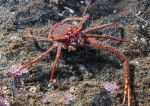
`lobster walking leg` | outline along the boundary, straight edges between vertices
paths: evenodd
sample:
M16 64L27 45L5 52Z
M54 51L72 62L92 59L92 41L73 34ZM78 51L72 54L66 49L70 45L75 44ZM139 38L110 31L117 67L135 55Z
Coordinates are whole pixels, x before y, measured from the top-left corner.
M50 82L54 81L53 80L54 74L54 72L56 68L57 63L61 55L61 48L62 50L61 44L59 47L58 45L56 57L53 63L53 66L50 78Z
M13 73L11 74L15 77L17 74L17 73L21 72L24 68L26 68L39 61L44 57L55 48L58 46L56 44L51 47L45 52L30 62L23 65L17 70Z
M124 54L123 54L114 47L113 47L102 42L100 42L94 39L90 38L89 39L88 37L87 42L89 45L104 49L105 50L109 51L115 54L118 59L122 62L123 66L124 83L125 84L124 89L124 93L123 104L124 104L126 100L126 96L128 99L128 106L130 106L131 100L131 94L130 81L129 66L128 60L125 56Z

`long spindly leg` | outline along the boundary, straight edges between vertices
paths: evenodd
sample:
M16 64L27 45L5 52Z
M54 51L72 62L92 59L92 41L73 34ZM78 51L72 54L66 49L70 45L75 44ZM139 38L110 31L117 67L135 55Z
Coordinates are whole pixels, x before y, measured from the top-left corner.
M50 82L53 82L54 72L56 68L56 66L61 55L61 50L62 48L60 44L57 49L57 53L55 59L53 63L53 66L50 78Z
M113 47L102 42L100 42L94 39L90 38L89 39L88 37L87 42L89 45L104 49L111 52L115 54L118 59L122 62L123 66L124 83L125 84L124 87L124 93L123 104L124 104L126 100L126 96L128 100L128 106L132 105L130 104L131 102L131 94L130 79L129 68L129 64L128 60L125 56L124 54L123 54L114 47Z
M82 17L69 17L61 21L61 23L65 23L63 22L71 20L73 21L74 20L78 20L83 21L87 20L88 16L84 16Z
M63 25L65 21L69 21L80 20L80 23L76 26L79 26L79 31L81 29L83 24L88 18L88 16L85 16L81 17L69 17L65 19L58 23L54 24L51 28L49 32L49 34L52 34L55 29L56 28L61 25Z
M126 40L118 38L112 36L108 36L106 34L105 36L93 34L86 34L85 37L88 38L101 38L114 40L127 43L130 44L137 46L135 43L135 42L128 40Z
M26 68L39 61L44 57L55 48L59 45L55 44L53 46L49 48L49 49L39 56L30 62L27 63L21 66L20 68L16 70L12 73L11 73L14 77L18 74L17 73L21 72L24 68Z
M70 17L65 19L60 22L64 23L66 21L73 20L71 21L76 20L80 20L79 24L77 25L79 28L80 31L84 23L88 18L88 16L84 16L82 17Z
M40 37L33 35L33 33L32 28L26 28L25 33L27 35L23 36L27 38L32 38L34 40L47 41L52 41L50 40L49 39L44 37Z
M107 27L116 25L117 27L118 23L117 22L113 22L113 23L104 24L99 26L91 27L88 28L82 31L84 33L86 33L97 29L101 29Z

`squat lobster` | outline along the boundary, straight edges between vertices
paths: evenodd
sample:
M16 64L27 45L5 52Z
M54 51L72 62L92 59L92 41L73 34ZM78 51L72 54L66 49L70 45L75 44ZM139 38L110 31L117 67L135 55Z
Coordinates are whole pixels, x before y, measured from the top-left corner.
M124 54L117 50L118 49L107 44L97 40L94 38L103 38L110 39L118 41L125 42L129 44L134 44L134 42L117 38L110 36L106 36L91 34L85 34L93 30L100 29L111 26L116 25L118 24L116 22L112 23L110 23L99 26L88 28L84 30L82 28L84 23L88 18L89 17L85 16L82 17L73 17L67 18L58 23L57 23L54 25L53 25L48 34L48 39L43 37L38 37L32 34L32 29L28 28L26 31L27 31L27 37L31 38L35 40L42 40L52 42L52 46L49 49L39 56L32 61L23 65L17 70L13 73L12 72L13 76L15 76L21 71L25 68L30 66L35 63L39 61L50 52L54 49L57 48L56 58L55 59L53 63L53 66L50 78L50 82L52 82L53 81L54 73L58 61L61 55L61 50L63 49L67 49L71 51L77 50L76 49L76 47L85 45L86 44L90 46L95 46L95 47L104 49L111 52L115 54L117 58L121 61L123 65L124 84L124 96L123 103L125 103L127 97L128 101L128 106L130 106L131 98L130 78L129 71L129 64L128 60L125 56ZM72 20L76 20L81 21L76 25L68 24L67 21L74 21Z

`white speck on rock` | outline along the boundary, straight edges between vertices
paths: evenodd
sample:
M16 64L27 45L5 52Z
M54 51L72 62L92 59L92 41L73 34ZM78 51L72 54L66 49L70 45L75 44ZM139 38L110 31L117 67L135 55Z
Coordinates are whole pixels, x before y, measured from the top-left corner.
M74 10L70 8L65 6L64 8L70 12L70 13L74 14Z
M141 37L141 41L143 44L147 44L146 39L142 38Z
M78 89L74 86L72 86L69 91L71 93L75 93L77 90Z

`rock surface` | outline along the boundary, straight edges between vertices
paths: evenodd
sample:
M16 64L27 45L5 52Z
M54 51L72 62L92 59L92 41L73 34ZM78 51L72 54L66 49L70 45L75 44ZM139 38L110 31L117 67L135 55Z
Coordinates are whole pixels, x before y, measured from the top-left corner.
M24 38L25 32L25 28L32 27L34 35L47 37L49 30L54 23L59 22L63 19L69 16L82 16L88 0L49 0L25 0L0 0L0 97L0 101L5 100L4 106L6 105L17 106L39 106L43 105L44 106L54 105L60 106L64 104L64 103L75 106L118 106L122 105L123 91L124 86L123 84L122 69L121 64L114 55L103 50L85 46L78 48L75 52L70 52L67 50L63 50L62 55L57 67L55 74L56 81L55 85L51 88L48 87L49 76L51 69L51 64L55 57L56 52L55 50L40 61L27 69L30 73L18 75L15 79L7 73L10 68L18 64L23 64L35 58L48 48L52 44L47 42L33 42L32 40ZM120 51L126 55L129 60L130 68L132 91L132 106L150 106L150 100L150 48L150 0L93 0L86 13L89 17L89 20L85 23L84 28L96 25L101 25L105 23L116 21L119 22L121 29L117 28L108 28L91 32L92 33L115 36L120 38L134 40L141 48L134 47L123 43L104 39L99 40L117 47ZM111 92L109 84L113 82L115 85L115 92ZM65 95L69 94L69 96Z

